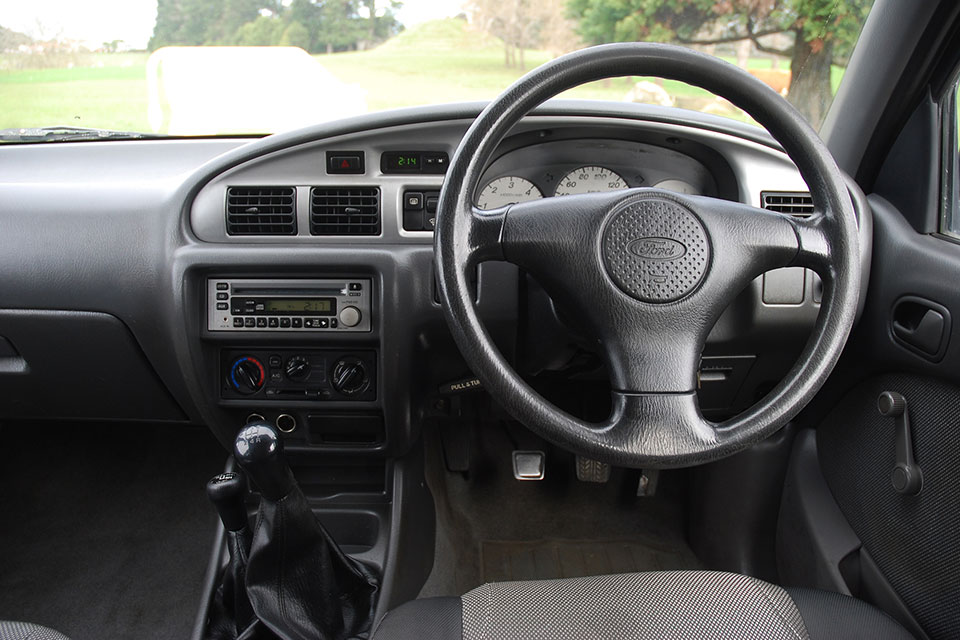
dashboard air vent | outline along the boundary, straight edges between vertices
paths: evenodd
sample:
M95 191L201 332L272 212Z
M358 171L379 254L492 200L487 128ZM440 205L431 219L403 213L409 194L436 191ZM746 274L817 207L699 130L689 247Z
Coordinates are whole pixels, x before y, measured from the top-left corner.
M380 219L380 189L373 187L316 187L311 190L311 204L310 227L311 234L323 236L372 236L379 235L381 230Z
M814 207L812 198L808 192L771 192L763 191L761 195L762 208L799 217L809 217L813 212Z
M226 221L227 235L295 235L297 230L296 219L296 192L294 187L227 187Z

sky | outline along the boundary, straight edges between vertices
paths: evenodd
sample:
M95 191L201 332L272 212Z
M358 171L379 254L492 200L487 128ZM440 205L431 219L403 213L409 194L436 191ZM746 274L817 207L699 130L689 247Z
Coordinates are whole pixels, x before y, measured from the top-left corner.
M82 41L88 46L97 47L104 43L119 38L134 48L145 48L152 33L156 16L156 0L28 0L0 0L0 25L39 39L70 39ZM460 12L464 0L405 0L403 8L398 13L399 20L408 27L429 20L452 16Z

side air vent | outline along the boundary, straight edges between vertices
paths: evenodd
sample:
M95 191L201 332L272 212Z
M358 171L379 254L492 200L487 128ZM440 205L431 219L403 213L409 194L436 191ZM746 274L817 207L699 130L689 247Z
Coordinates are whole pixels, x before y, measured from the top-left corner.
M294 187L227 187L226 221L227 235L295 235L297 231L296 218L296 192Z
M812 198L808 192L768 192L766 191L761 193L762 208L799 217L809 217L813 212L814 207Z
M311 190L310 230L312 235L329 236L372 236L379 235L381 230L380 217L380 188L316 187Z

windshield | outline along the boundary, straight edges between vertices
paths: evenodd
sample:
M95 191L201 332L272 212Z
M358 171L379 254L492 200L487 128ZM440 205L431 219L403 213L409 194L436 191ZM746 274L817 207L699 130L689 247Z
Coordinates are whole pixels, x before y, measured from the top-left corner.
M361 113L415 105L491 99L531 68L566 52L605 42L642 41L672 42L714 54L744 68L785 96L816 127L820 127L873 0L424 0L34 0L28 3L7 3L0 20L0 138L9 142L145 137L137 134L188 136L207 135L267 134ZM745 120L746 116L724 100L678 82L629 76L586 85L562 96L672 106Z

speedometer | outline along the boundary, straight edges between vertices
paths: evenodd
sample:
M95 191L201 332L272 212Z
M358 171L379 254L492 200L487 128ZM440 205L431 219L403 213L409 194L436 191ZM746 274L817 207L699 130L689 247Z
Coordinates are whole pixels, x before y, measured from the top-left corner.
M530 181L524 178L516 176L503 176L492 181L485 186L481 192L477 201L477 205L480 209L488 210L522 202L540 199L543 195L539 188Z
M571 171L561 179L554 194L560 196L574 194L592 193L624 189L628 186L621 176L609 169L599 166L584 166Z

